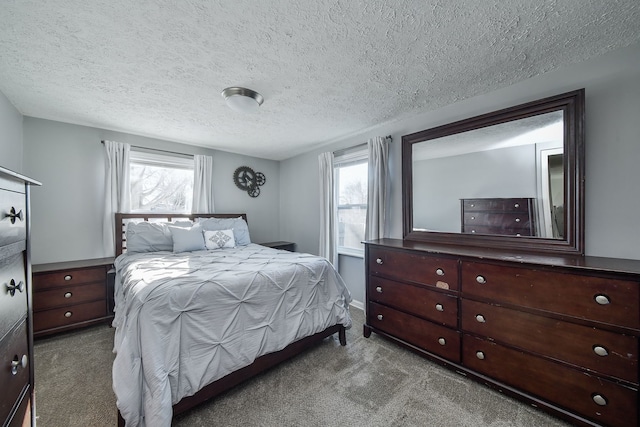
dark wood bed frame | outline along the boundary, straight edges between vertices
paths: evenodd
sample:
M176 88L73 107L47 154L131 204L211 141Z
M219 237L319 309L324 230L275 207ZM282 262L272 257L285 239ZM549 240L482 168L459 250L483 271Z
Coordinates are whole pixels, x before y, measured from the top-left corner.
M339 336L339 341L342 346L346 346L346 333L344 325L334 325L316 334L304 338L292 343L283 349L279 351L258 357L252 364L231 373L209 384L193 395L184 398L173 406L173 416L179 414L207 401L241 383L273 367L278 364L299 354L312 347L321 341L337 332ZM195 218L236 218L241 216L246 220L246 214L133 214L115 213L116 256L122 254L126 249L126 237L124 233L124 223L128 220L138 220L151 221L155 220L172 222L176 220L195 220ZM125 422L118 410L118 427L125 427Z

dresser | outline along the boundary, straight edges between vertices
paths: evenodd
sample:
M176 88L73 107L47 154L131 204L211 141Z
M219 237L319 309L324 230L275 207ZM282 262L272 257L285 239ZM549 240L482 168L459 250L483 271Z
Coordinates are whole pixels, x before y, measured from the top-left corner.
M33 265L33 314L34 334L36 338L47 335L103 322L107 322L113 319L113 306L112 299L113 291L112 282L108 280L108 273L112 266L114 259L110 258L83 260Z
M31 306L30 225L29 198L30 186L41 184L26 177L0 167L0 283L2 287L0 294L0 358L4 367L0 372L0 382L2 390L2 399L0 399L0 422L5 426L35 425L33 377L33 348Z
M531 255L470 247L437 245L391 239L366 242L365 249L367 282L366 295L367 314L363 332L366 337L375 332L411 349L436 362L578 425L638 426L638 355L640 331L640 261L561 255Z
M292 252L296 251L295 250L295 243L286 241L275 241L273 242L269 242L259 243L260 245L276 249L284 250Z
M534 209L534 199L530 198L478 198L476 199L461 199L461 229L462 233L479 234L492 234L516 236L536 236Z

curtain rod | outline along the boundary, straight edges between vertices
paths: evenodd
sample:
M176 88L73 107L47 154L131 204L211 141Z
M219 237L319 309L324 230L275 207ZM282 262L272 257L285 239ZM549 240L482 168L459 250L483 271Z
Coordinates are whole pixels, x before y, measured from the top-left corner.
M194 157L194 155L192 154L183 153L172 151L146 147L129 144L131 148L137 148L139 149L153 151L166 153L183 156L190 157ZM101 140L101 144L104 144L105 140Z
M349 151L367 146L367 142L360 144L346 148L334 151L333 152L334 156L337 155L341 155ZM384 138L390 141L391 143L393 139L391 135L388 135Z

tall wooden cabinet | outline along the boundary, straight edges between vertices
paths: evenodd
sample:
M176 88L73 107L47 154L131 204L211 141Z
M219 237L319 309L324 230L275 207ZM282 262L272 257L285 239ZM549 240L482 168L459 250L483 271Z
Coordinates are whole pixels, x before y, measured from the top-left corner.
M30 232L29 219L29 185L41 185L37 181L0 167L0 287L0 358L2 365L0 372L0 387L2 394L0 401L0 421L3 426L35 425L33 378L33 342L31 308L31 276L29 236Z
M367 312L364 334L368 336L374 331L461 373L546 410L579 425L638 426L639 377L638 362L640 327L640 261L592 257L549 255L539 256L468 247L441 246L391 239L366 242L367 296Z

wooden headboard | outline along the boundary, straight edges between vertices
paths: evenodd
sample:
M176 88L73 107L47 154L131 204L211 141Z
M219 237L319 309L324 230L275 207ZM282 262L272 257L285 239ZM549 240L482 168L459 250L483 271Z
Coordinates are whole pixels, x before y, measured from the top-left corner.
M125 223L129 221L168 222L173 222L176 220L188 220L195 221L196 218L236 218L241 217L247 222L246 214L200 214L196 213L192 214L166 213L115 213L115 255L117 256L123 253L126 249Z

